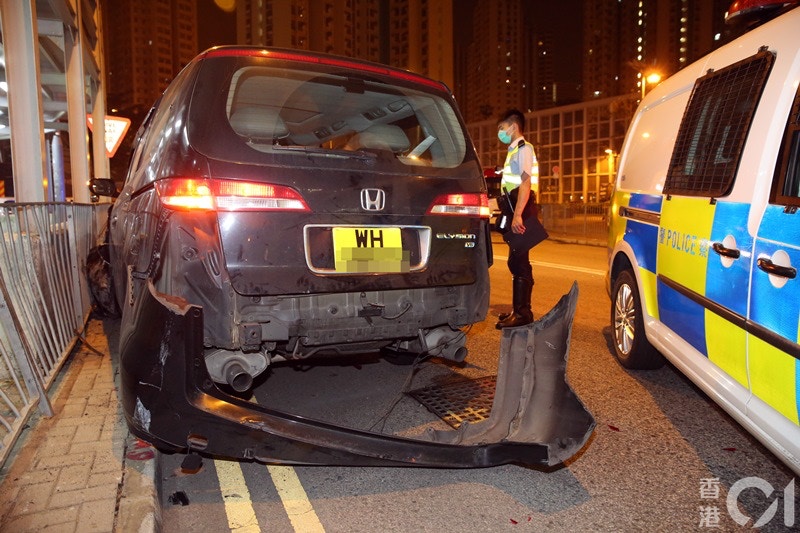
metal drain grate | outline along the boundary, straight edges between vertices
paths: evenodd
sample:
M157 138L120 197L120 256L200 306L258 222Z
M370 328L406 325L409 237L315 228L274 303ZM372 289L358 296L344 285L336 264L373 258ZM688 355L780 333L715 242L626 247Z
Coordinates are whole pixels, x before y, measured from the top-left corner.
M463 422L471 423L487 419L490 414L496 387L496 376L487 376L479 378L464 380L414 390L407 393L448 424L454 428L458 428Z

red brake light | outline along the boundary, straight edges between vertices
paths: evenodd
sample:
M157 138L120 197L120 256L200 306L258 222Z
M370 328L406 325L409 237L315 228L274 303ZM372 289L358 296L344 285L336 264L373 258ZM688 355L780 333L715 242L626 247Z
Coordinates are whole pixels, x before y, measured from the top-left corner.
M300 194L290 187L263 183L220 179L168 178L156 182L155 187L162 204L172 209L191 210L252 211L280 210L285 211L306 211L310 210Z
M457 215L489 218L491 214L488 202L488 196L484 193L463 193L461 194L443 194L436 197L428 211L428 214Z

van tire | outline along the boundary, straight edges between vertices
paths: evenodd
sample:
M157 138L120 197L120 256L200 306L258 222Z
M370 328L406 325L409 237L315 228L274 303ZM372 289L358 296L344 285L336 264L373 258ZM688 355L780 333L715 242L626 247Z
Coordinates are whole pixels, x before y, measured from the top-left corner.
M623 270L616 278L613 286L611 306L612 341L615 355L620 364L624 367L630 369L656 369L662 367L665 363L665 359L648 341L645 334L641 301L635 277L631 270Z

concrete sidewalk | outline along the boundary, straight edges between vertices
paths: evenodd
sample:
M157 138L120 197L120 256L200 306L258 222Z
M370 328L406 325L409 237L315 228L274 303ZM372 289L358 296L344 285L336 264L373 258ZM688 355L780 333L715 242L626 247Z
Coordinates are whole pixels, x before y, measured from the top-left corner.
M54 417L33 416L0 473L0 532L37 532L43 530L65 532L146 532L159 530L160 510L156 488L156 468L155 449L131 436L127 429L117 395L119 377L116 358L109 348L109 337L115 350L118 321L91 319L88 324L84 342L79 341L49 395L54 409Z

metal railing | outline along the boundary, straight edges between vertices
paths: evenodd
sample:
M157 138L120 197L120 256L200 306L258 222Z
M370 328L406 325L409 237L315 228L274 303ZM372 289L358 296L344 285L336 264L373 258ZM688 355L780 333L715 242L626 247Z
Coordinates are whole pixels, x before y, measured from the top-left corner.
M607 242L608 227L607 215L608 203L588 204L569 203L571 204L540 204L542 221L551 238L568 240L583 244L605 246Z
M53 415L47 393L66 358L74 346L89 316L92 304L86 274L86 259L90 249L97 245L107 221L108 204L43 203L39 204L0 204L0 438L0 466L4 461L36 405L45 416Z

